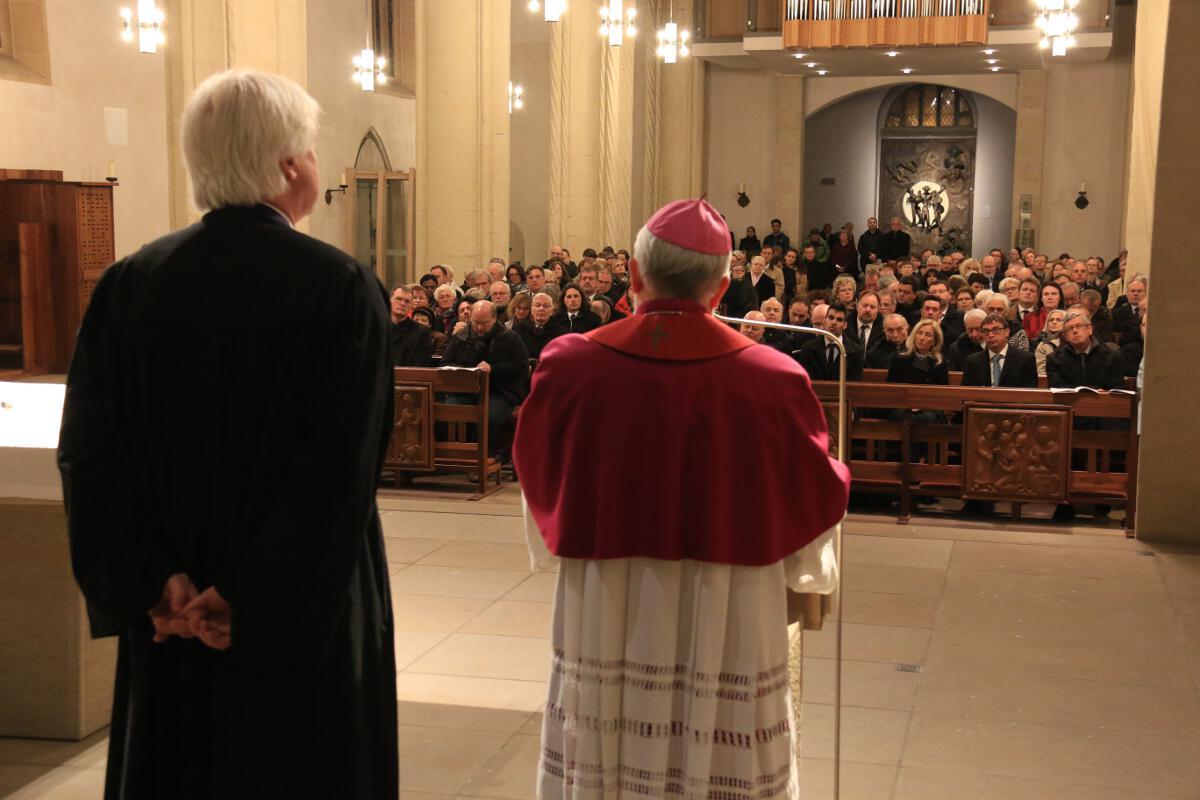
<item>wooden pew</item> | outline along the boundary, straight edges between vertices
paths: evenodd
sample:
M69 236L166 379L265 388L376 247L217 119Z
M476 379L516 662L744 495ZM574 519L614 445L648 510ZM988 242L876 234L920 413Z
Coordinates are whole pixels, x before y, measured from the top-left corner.
M451 471L477 475L477 491L470 499L480 499L497 490L501 484L501 463L488 455L488 434L489 374L478 370L399 367L394 369L395 412L393 433L383 467L393 472L395 488L410 484L413 474ZM451 393L472 398L475 402L444 403L444 395Z
M1135 527L1137 448L1137 397L1132 395L1055 393L1046 390L851 382L847 389L848 405L857 412L850 417L851 471L856 490L899 495L901 523L909 519L914 495L1012 501L1018 514L1022 503L1074 502L1125 506L1127 535L1132 535ZM1004 491L986 491L989 475L979 473L998 468L987 462L986 444L965 429L969 419L1021 425L1002 465L1013 472L995 481ZM946 423L915 422L910 414L900 419L872 419L870 409L886 412L900 408L943 412ZM814 382L814 386L826 409L836 405L837 385L832 382ZM1048 461L1062 468L1062 481L1056 484L1046 470ZM1095 421L1094 429L1075 429L1071 422L1079 417ZM1055 444L1056 456L1034 442L1035 435ZM1035 476L1024 483L1015 479Z

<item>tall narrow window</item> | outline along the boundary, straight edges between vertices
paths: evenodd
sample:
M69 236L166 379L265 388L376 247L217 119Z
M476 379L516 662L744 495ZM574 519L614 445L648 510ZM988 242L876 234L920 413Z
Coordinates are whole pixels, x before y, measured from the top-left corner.
M360 262L369 266L389 289L402 282L410 283L415 281L413 238L415 227L415 206L413 198L414 171L393 171L376 133L372 131L361 143L355 166L350 172L351 180L348 196L351 200L348 238L350 251Z
M390 80L380 88L394 90L404 94L412 94L415 86L415 0L371 0L372 45L377 57L386 58L384 71Z

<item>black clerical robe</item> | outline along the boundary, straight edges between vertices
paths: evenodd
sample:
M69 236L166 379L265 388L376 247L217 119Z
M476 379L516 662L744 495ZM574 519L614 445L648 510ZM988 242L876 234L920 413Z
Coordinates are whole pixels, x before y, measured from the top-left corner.
M392 323L392 360L395 367L431 367L434 347L431 329L416 322L409 317L398 323Z
M262 206L213 211L190 227L153 242L104 272L82 324L68 380L59 453L74 570L87 602L93 637L120 636L105 797L109 800L196 798L398 797L398 772L393 622L375 485L392 424L388 296L372 273L338 250L293 230L276 211ZM154 644L147 612L157 601L169 574L187 573L201 591L213 585L232 606L232 646L222 653L189 638Z

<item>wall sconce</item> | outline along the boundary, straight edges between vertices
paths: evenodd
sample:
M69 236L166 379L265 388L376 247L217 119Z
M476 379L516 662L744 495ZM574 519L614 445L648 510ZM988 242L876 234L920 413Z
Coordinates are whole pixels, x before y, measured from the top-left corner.
M363 91L374 91L376 83L383 85L388 80L384 71L386 64L386 59L382 57L376 58L373 49L364 49L353 60L354 69L353 80L360 85Z
M510 80L508 83L508 111L510 115L516 110L520 110L524 108L523 87L519 85L514 85Z
M1078 195L1074 202L1077 209L1082 210L1087 208L1090 203L1089 199L1087 197L1086 186L1086 182L1081 182L1079 188Z
M623 0L605 0L600 10L602 21L600 32L601 36L607 37L609 45L616 46L623 45L623 35L636 36L636 27L634 21L636 14L636 8L632 7L625 9Z
M736 201L739 207L744 208L750 204L750 199L745 190L745 183L739 183L739 186Z
M324 197L325 203L329 206L332 202L333 194L338 193L345 195L349 184L343 183L337 188L330 188L325 190Z

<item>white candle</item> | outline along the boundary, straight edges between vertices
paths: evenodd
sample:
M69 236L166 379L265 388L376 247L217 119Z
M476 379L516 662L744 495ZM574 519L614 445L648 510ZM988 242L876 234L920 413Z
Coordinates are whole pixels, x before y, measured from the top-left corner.
M108 161L108 172L106 177L117 177L116 168L116 162L112 160Z

